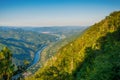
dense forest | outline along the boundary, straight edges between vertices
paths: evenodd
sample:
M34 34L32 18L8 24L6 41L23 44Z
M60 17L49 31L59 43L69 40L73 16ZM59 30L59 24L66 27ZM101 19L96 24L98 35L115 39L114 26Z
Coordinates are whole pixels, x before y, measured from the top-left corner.
M26 78L26 80L67 80L119 80L120 78L120 11L116 11L112 13L104 19L98 23L97 23L90 27L82 33L82 35L75 40L62 47L62 48L58 50L56 54L45 63L43 67L38 70L34 75Z

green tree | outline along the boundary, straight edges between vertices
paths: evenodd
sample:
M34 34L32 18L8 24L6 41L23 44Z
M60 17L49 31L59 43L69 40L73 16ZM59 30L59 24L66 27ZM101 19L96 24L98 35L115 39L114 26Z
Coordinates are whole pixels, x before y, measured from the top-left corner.
M10 80L13 74L14 69L14 65L12 63L12 55L10 51L7 47L4 47L3 50L0 51L0 79L4 78L2 79L6 80Z

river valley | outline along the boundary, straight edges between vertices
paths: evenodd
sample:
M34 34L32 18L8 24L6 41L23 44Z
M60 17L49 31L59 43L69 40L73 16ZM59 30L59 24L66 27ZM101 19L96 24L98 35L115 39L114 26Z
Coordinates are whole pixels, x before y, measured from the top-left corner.
M33 73L28 71L31 70L32 70L37 67L36 65L39 61L40 60L40 56L41 52L45 49L46 45L44 45L35 53L34 58L30 65L28 67L25 72L21 72L17 74L12 77L12 80L16 80L21 77L25 77L31 75Z

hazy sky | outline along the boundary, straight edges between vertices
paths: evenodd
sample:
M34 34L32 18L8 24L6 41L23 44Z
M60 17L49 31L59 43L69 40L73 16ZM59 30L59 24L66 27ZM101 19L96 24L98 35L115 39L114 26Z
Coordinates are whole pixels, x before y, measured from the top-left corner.
M99 21L105 17L105 16L109 15L110 12L112 12L116 10L120 10L120 0L0 0L0 25L11 26L74 26L72 25L79 26L85 26L94 24L94 23Z

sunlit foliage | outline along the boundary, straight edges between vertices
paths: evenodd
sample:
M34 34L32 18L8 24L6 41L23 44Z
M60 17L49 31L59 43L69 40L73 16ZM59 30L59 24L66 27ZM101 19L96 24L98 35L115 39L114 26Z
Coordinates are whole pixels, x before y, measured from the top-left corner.
M0 51L0 80L2 79L3 80L11 80L11 78L13 74L14 69L14 65L12 63L12 55L10 51L7 47L4 47L3 50Z

